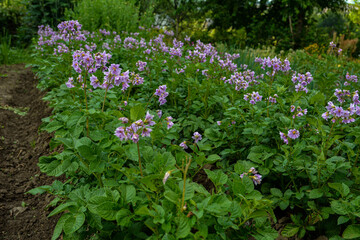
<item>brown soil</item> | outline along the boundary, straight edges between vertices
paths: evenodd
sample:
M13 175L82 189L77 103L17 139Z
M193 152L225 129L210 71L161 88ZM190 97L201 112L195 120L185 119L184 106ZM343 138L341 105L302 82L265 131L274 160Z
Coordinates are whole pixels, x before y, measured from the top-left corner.
M41 124L41 119L50 115L51 111L41 99L45 95L35 88L37 83L30 69L24 69L24 65L12 65L10 66L0 66L0 239L8 240L19 239L34 239L39 240L46 239L50 239L57 220L57 218L46 218L49 212L46 208L47 204L52 200L51 196L45 194L33 196L25 193L33 188L44 185L49 185L55 180L41 173L37 165L39 156L50 154L49 143L51 136L45 133L39 133L38 129ZM24 116L18 114L26 112Z

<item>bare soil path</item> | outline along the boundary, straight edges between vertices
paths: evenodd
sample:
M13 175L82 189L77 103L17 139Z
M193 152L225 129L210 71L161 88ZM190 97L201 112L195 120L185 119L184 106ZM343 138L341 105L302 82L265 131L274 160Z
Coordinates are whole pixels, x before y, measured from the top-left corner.
M0 66L0 240L12 240L19 239L24 240L31 239L41 240L46 239L50 239L57 220L57 218L46 218L49 212L46 208L47 204L52 200L51 196L43 194L35 196L24 193L35 187L51 184L53 180L41 173L37 165L39 156L47 155L51 152L49 148L50 135L45 133L39 133L38 129L41 124L41 119L50 115L51 111L42 100L44 93L40 92L36 87L37 82L34 78L34 76L30 69L25 69L23 65L13 65L9 66Z

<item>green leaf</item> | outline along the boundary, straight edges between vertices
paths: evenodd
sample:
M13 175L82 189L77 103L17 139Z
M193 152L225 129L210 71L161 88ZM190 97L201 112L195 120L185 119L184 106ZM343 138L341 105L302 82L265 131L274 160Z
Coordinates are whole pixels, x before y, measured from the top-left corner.
M189 221L189 218L185 217L187 216L182 216L179 218L178 225L178 229L177 227L176 235L177 239L184 238L189 235L191 229Z
M323 196L323 193L321 189L314 189L310 191L309 197L310 199L314 199L319 198Z
M283 197L283 194L280 189L275 188L271 188L270 191L272 195L280 198Z
M349 225L344 231L342 236L344 237L342 238L349 239L359 239L360 237L360 224L356 224L352 225Z
M134 186L132 185L127 185L126 188L126 193L125 202L128 203L133 202L136 196L136 190Z
M177 205L179 204L181 198L180 197L180 196L173 191L169 189L167 189L164 193L164 197L170 201L171 202Z
M74 202L67 202L65 203L60 205L51 212L48 216L49 217L50 217L66 210L71 206L76 206L78 205Z
M99 215L106 220L113 221L111 220L116 220L116 214L119 209L120 211L120 206L116 203L109 197L105 196L94 196L90 198L88 205L88 209L92 212Z
M51 191L52 187L47 185L43 185L45 186L42 186L32 189L25 193L33 194L31 195L41 194L45 192Z
M221 158L220 156L216 154L211 154L213 155L209 155L207 158L206 162L211 164L216 162L217 161L221 159Z
M76 141L75 147L80 155L84 158L91 161L96 159L97 154L95 150L92 142L89 138L85 137L82 138Z
M139 104L135 106L130 109L130 118L132 121L136 121L144 117L145 115L145 111L144 107L140 104Z
M248 193L252 192L254 190L254 186L253 182L248 176L244 176L242 179L242 183L244 184L247 194Z
M328 186L334 189L339 192L342 196L343 197L347 196L350 192L350 190L348 186L346 184L342 183L328 183Z
M104 139L109 137L109 133L103 130L95 130L90 132L90 138L94 141L100 141Z
M72 214L67 218L67 219L64 224L63 229L66 234L70 234L75 232L76 231L84 224L85 220L85 214L81 212L78 213Z
M54 120L48 124L44 127L42 129L50 133L59 129L63 127L63 124L60 122L56 120Z
M118 211L116 215L116 220L118 224L118 225L123 226L124 226L128 225L132 212L131 214L130 210L126 209L122 209Z
M281 236L287 237L291 237L298 233L298 232L300 228L298 226L294 226L294 225L289 224L287 225L286 225L284 229L283 229L281 233L283 235Z
M71 213L67 213L63 215L62 215L58 221L55 227L51 240L56 240L60 236L63 229L63 227L66 221L72 214Z
M147 206L142 206L140 207L135 210L135 214L138 215L142 216L146 216L150 215L149 208L148 210Z
M312 104L323 106L325 103L325 97L323 93L319 91L320 92L318 92L313 96L310 98L309 103Z
M344 215L348 214L348 212L346 208L343 203L337 200L335 200L331 202L331 208L335 213L340 215Z
M227 175L222 172L224 171L219 170L215 171L211 171L207 169L205 169L205 171L209 178L214 184L214 185L218 186L223 185L227 182L228 178L228 176Z
M185 200L189 200L189 199L193 198L194 194L194 188L193 183L191 183L188 181L186 181L185 188L185 194L184 198ZM180 180L178 187L179 185L179 189L182 194L184 186L183 181L182 180L181 182Z
M340 216L337 221L337 224L340 225L345 223L349 221L350 219L346 216Z

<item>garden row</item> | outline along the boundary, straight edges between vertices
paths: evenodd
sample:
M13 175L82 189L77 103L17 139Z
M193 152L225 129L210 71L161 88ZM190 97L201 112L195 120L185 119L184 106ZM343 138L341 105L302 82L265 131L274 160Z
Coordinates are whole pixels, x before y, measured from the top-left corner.
M55 208L50 215L62 214L54 231L53 240L63 234L64 239L214 239L274 239L280 234L286 237L310 238L325 235L332 239L350 239L360 237L360 225L356 224L360 216L360 174L358 166L360 131L358 124L360 111L356 65L337 55L336 46L330 45L329 55L317 57L310 56L301 51L289 53L288 58L253 56L254 51L235 53L220 52L212 45L186 38L182 40L173 38L173 32L155 28L147 29L140 27L136 33L99 31L95 32L83 31L77 20L60 23L57 31L40 25L33 66L40 80L39 87L49 90L45 98L54 110L51 117L44 119L43 131L55 132L52 147L63 145L63 152L40 158L39 165L41 170L51 176L65 175L67 180L31 190L32 194L48 192L56 196L50 205ZM289 217L280 229L275 227L277 219Z

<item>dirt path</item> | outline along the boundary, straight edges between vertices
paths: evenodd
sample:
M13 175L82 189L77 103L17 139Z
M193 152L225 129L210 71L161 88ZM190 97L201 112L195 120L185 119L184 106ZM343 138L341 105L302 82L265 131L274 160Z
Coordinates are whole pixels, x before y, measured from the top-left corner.
M46 239L50 239L57 220L56 218L46 218L50 210L45 210L47 204L51 201L51 197L46 195L35 196L24 193L35 187L50 184L54 180L41 173L37 165L39 156L50 154L49 143L51 136L38 131L42 118L49 116L51 111L41 99L45 95L36 88L36 81L30 69L24 69L24 65L13 65L11 66L0 66L0 239L8 240L19 239L23 240L32 239L41 240Z

